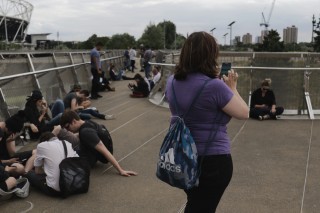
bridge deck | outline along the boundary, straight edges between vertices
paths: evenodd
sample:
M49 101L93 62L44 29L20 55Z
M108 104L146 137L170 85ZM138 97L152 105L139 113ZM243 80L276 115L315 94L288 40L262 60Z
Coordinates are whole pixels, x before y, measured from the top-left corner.
M111 133L114 143L115 156L123 167L138 172L139 176L127 178L117 175L116 171L108 165L98 164L92 171L90 187L88 194L77 195L66 199L53 198L42 195L31 187L29 198L24 199L14 199L0 203L1 212L27 212L28 208L32 212L102 212L118 213L135 212L160 213L179 212L184 204L186 199L183 191L172 188L156 179L155 173L158 151L168 127L170 114L168 109L155 106L146 99L133 99L129 97L128 81L121 81L112 83L116 88L116 92L103 92L103 98L92 102L101 112L118 116L115 120L97 121L106 125ZM277 121L262 121L250 120L244 121L232 120L228 126L229 135L232 141L232 152L234 164L234 172L232 180L222 199L217 212L235 212L239 213L258 212L320 212L320 132L320 121L285 119L281 119Z

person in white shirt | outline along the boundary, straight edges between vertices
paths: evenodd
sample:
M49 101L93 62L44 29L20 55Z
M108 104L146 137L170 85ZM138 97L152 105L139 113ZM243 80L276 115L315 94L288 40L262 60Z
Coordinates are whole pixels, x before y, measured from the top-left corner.
M64 158L65 160L65 154L63 144L52 132L47 132L42 134L40 138L40 142L37 146L37 150L36 157L34 162L35 170L33 171L29 171L26 175L31 185L47 195L52 196L60 196L60 189L59 185L60 173L59 165ZM71 143L66 142L68 157L78 157L78 155L73 149Z
M129 51L129 55L131 63L131 71L134 72L135 67L136 53L135 47L132 47Z
M160 67L159 66L155 66L152 71L153 75L153 76L152 80L149 80L150 84L150 89L152 90L155 85L155 84L159 82L161 77Z

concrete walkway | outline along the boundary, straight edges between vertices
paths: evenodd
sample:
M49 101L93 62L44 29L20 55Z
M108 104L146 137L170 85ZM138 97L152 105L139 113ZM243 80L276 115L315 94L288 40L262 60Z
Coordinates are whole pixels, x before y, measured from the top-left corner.
M157 179L155 175L157 157L159 149L169 124L170 113L168 109L155 106L146 99L133 99L129 97L128 81L121 81L112 83L116 88L116 92L102 92L103 98L92 102L101 112L116 115L116 119L107 121L95 120L108 126L114 142L115 156L123 167L138 172L139 176L126 178L119 176L114 168L109 165L98 164L92 171L89 193L70 197L66 199L53 198L42 195L31 187L29 198L24 199L13 199L0 203L0 212L69 212L85 213L90 212L125 213L176 213L181 211L186 200L184 192L168 186ZM287 120L281 119L277 121L262 121L250 120L244 121L232 120L229 125L228 130L232 143L232 152L234 164L234 173L231 183L223 197L217 211L223 213L272 213L277 212L300 213L316 213L320 211L320 120Z

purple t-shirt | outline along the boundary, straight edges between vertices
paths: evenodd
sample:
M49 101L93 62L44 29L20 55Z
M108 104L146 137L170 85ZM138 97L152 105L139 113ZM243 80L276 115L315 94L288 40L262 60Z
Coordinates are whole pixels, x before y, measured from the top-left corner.
M223 109L233 96L233 93L229 87L219 78L209 80L198 99L184 120L192 135L196 143L199 156L208 155L230 154L230 140L227 134L227 124L232 118L221 110ZM187 80L179 81L175 80L172 75L169 77L166 87L166 97L169 103L172 116L177 116L177 113L174 104L174 99L172 91L172 80L177 99L179 111L179 115L183 115L188 109L196 95L199 91L204 83L209 77L206 76L200 73L193 73L188 75ZM214 134L213 130L217 130L217 134L213 140L208 141L211 134L211 139ZM172 117L171 122L172 124L175 118Z

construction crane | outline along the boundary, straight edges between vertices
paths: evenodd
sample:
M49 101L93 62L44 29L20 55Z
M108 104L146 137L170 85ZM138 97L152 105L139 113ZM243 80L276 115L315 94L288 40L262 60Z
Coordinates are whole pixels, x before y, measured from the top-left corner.
M269 23L274 7L275 3L275 0L273 0L269 13L267 19L266 18L264 15L263 11L262 14L262 23L260 23L260 26L264 26L265 27L265 31L268 31L268 27L270 26Z

